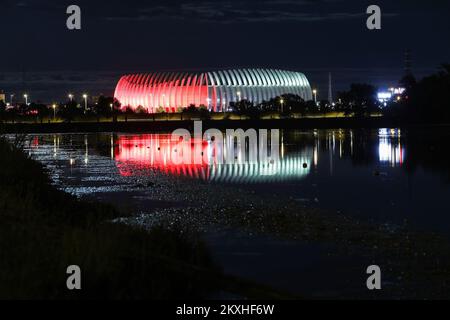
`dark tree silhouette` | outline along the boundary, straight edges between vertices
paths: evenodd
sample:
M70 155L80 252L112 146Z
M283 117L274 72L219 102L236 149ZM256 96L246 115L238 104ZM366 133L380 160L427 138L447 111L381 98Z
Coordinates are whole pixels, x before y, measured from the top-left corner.
M346 92L339 92L338 97L340 100L340 108L348 114L352 113L357 117L361 117L368 116L370 113L378 110L378 102L376 98L376 94L377 88L371 85L367 84L351 84L350 90Z
M6 105L3 100L0 100L0 122L4 121L6 114Z
M210 113L205 105L201 105L197 107L193 104L191 104L187 107L182 109L182 113L187 115L190 117L198 117L204 120L210 119L211 116Z
M4 113L6 109L6 105L4 101L2 100L0 100L0 113Z
M142 106L140 105L136 108L135 113L140 114L148 113L147 112L147 110Z
M388 116L398 117L406 120L416 122L441 122L450 120L450 64L444 64L438 73L426 77L416 83L411 83L411 86L404 92L401 103L393 104L384 112Z
M97 102L94 108L94 111L97 115L102 116L109 117L113 113L114 103L114 98L112 97L106 97L102 95L102 96L99 97ZM113 107L110 106L113 105Z
M415 78L412 74L406 74L406 75L402 77L403 78L399 81L399 85L407 90L411 90L417 83L416 79Z
M58 113L59 116L65 121L70 123L72 121L77 117L81 117L84 113L84 109L80 106L78 104L75 100L70 100L72 101L69 101L65 104L60 106Z
M418 83L410 91L406 100L406 104L414 110L414 116L425 119L432 119L437 121L444 120L450 120L450 64L442 65L442 70L436 74L424 78Z
M244 99L234 103L234 109L237 114L241 116L247 116L251 118L252 119L257 119L261 116L261 111L259 107L254 105L253 102L252 102L248 100Z
M50 111L48 107L46 105L42 104L35 104L37 105L32 104L31 107L35 110L36 110L38 115L42 122L43 118L50 116Z
M307 109L307 105L303 98L298 95L292 94L285 94L276 99L280 105L281 108L281 100L283 100L283 113L285 114L300 113L303 115L306 113Z

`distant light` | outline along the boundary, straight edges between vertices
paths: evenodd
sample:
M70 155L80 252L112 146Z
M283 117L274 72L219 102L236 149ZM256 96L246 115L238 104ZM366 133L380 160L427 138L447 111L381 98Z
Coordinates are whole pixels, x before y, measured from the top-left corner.
M402 94L407 90L404 88L396 88L394 91L395 94Z
M388 99L392 97L392 93L388 92L379 92L378 95L377 95L379 99Z
M393 88L389 88L389 91L394 95L399 95L403 94L406 90L406 88L400 87L395 88L391 87Z
M392 92L386 91L381 91L377 93L377 97L380 102L384 102L391 99L393 95Z

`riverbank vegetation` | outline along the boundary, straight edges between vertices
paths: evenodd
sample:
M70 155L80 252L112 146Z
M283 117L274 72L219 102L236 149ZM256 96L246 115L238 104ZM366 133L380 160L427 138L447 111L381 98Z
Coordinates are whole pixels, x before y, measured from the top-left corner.
M22 150L26 140L24 135L17 135L13 142L0 137L0 230L0 299L196 299L233 296L255 299L290 299L298 297L246 280L223 274L213 261L206 246L195 231L179 224L173 224L170 229L158 226L147 229L126 225L116 221L131 215L120 212L110 205L79 199L55 188L43 166L26 155ZM67 266L78 265L81 269L81 290L69 291L66 285L67 277Z
M218 279L219 271L215 268L203 243L190 233L153 228L150 232L108 221L122 215L113 208L107 205L82 201L54 188L41 165L28 157L17 147L0 139L0 241L0 299L45 299L49 298L64 299L81 298L85 299L102 298L199 298L207 296L219 288ZM66 287L66 270L69 265L79 265L82 271L82 291L69 291Z

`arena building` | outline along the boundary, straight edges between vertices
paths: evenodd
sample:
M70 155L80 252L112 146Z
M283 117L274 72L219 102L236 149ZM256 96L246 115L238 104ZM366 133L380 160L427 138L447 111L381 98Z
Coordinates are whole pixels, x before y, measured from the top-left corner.
M210 110L215 112L226 111L231 102L236 102L242 100L248 100L256 104L263 102L284 94L293 94L298 95L306 101L312 100L312 93L310 85L304 74L297 72L272 69L233 69L226 70L203 72L160 72L124 75L117 84L114 96L121 104L123 108L128 107L134 109L141 107L148 112L152 113L162 109L167 112L175 112L182 108L192 105L199 106L204 105Z

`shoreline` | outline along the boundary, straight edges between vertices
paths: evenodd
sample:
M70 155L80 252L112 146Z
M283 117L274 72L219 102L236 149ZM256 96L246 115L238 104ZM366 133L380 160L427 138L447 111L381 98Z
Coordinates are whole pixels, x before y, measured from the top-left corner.
M44 166L39 162L25 155L22 150L0 138L0 150L3 156L0 162L0 173L3 178L0 182L0 230L0 251L5 259L0 259L0 299L21 299L36 300L61 299L65 300L130 299L207 299L220 291L252 299L296 299L300 297L248 280L224 274L212 260L208 249L196 233L190 230L175 229L171 230L156 226L148 230L119 223L113 223L113 219L124 218L129 215L108 203L78 198L54 187ZM75 264L88 276L83 281L83 291L73 292L65 287L67 266Z
M240 128L245 129L251 128L280 129L365 129L388 128L433 128L450 127L450 123L412 123L396 119L388 118L373 117L361 119L349 118L315 118L293 119L224 120L166 120L168 121L136 120L109 122L73 122L69 123L65 122L47 123L4 123L0 124L0 132L9 134L14 133L66 133L89 132L95 133L100 132L165 132L172 131L179 128L184 128L190 130L194 130L194 121L201 121L204 129L212 128L223 129L236 129Z
M212 248L202 236L201 230L205 227L217 225L257 237L269 237L275 241L289 241L309 250L332 243L333 247L319 253L331 262L347 256L352 262L349 274L357 276L360 265L366 266L374 259L388 271L387 278L389 284L382 293L385 298L416 298L432 297L441 298L448 290L448 274L442 271L442 266L447 266L450 257L442 252L448 252L448 240L433 232L417 232L409 230L406 226L389 225L373 223L342 214L330 216L318 209L308 208L292 199L263 196L252 193L246 193L244 189L193 183L188 180L171 178L164 180L150 177L145 180L136 179L146 190L145 198L156 199L162 196L169 201L187 201L188 207L172 207L139 214L138 205L147 205L134 202L128 213L109 201L80 199L78 203L92 203L119 209L111 218L122 220L110 226L100 215L101 230L96 222L91 228L74 227L63 220L62 224L71 234L80 235L61 249L53 242L45 239L39 242L42 249L56 246L55 254L73 246L84 249L75 257L70 256L70 261L87 259L93 256L101 258L120 270L126 270L129 261L138 269L142 259L150 259L159 267L153 272L148 272L148 277L157 277L169 272L186 279L185 274L194 273L196 283L207 290L210 283L215 285L212 292L222 291L252 300L260 298L293 299L312 298L312 292L299 285L297 291L292 291L275 283L269 283L240 274L236 274L227 269L222 274L222 265L211 252ZM185 263L177 250L161 260L159 250L165 250L166 246L157 246L170 240L179 247L187 248L180 239L171 240L177 230L166 226L177 226L177 221L188 221L190 231L197 236L193 244L207 250L213 269L201 264L203 260ZM50 196L53 209L45 215L50 221L73 206L70 201L56 202L51 187ZM11 165L2 168L11 175L10 167L23 174L25 182L34 184L41 174L35 172L31 175L17 163L22 157L7 162ZM108 266L99 261L82 268L90 273L97 268L104 268L105 272L125 286L129 280L113 273ZM342 293L342 299L361 298L373 299L368 292L366 296L353 287ZM149 257L140 255L141 249L128 253L129 248L154 242ZM133 290L143 290L141 278L137 275L131 279L137 286L125 294L134 295ZM5 202L19 204L17 192L5 193ZM25 219L19 226L36 234L35 226ZM127 264L123 266L118 262L116 249L121 256L125 255ZM331 294L320 291L319 296L323 298L336 298ZM132 189L129 200L122 202L131 203L138 189ZM15 182L4 185L5 192L16 186ZM99 251L105 242L112 251ZM25 249L34 242L21 240ZM48 228L46 221L40 221L38 227ZM18 239L19 235L12 234L4 237L11 242L11 236ZM245 201L233 201L245 193ZM94 298L103 292L90 291ZM59 235L59 231L51 229L51 234ZM121 202L115 193L112 199ZM46 252L30 256L45 256ZM95 280L101 279L101 275L95 274ZM28 159L29 165L38 160ZM149 189L147 182L155 183ZM71 210L66 217L74 216ZM136 233L140 236L136 244ZM441 287L436 283L445 283ZM190 190L183 193L179 190ZM222 197L210 196L218 194ZM202 226L198 230L194 226Z

